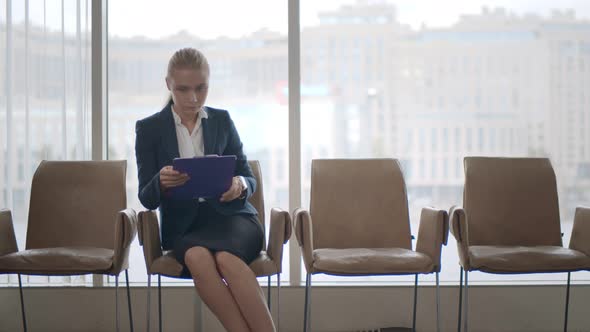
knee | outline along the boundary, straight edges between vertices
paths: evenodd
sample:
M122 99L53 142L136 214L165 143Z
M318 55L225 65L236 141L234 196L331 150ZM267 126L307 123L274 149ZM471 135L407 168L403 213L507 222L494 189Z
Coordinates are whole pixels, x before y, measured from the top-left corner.
M215 253L215 260L217 268L222 275L225 276L242 273L244 268L248 268L246 264L242 260L236 256L228 252L224 251L219 252Z
M209 249L203 247L197 246L198 247L193 247L186 251L184 258L186 266L188 267L191 272L197 271L200 266L205 267L208 265L211 265L212 259L212 255Z

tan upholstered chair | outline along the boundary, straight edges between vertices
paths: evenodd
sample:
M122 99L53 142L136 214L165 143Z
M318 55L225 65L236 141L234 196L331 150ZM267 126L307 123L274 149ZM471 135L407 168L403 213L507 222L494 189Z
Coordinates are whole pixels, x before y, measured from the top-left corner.
M418 274L436 273L437 289L437 328L438 330L439 302L438 274L441 268L440 260L442 245L446 243L448 232L448 217L446 211L426 207L422 210L416 250L412 250L412 239L410 228L406 187L398 161L393 159L385 159L349 160L312 160L310 210L296 209L294 217L297 239L302 250L303 259L307 271L304 316L304 331L311 329L311 275L319 273L342 276L393 275L415 274L413 325L415 331Z
M468 272L473 271L502 274L543 273L568 272L566 299L565 329L567 330L567 313L571 272L590 269L590 208L578 208L575 215L574 226L569 248L564 248L562 244L556 180L550 161L544 158L503 158L467 157L464 161L465 171L464 206L450 208L451 230L456 239L461 268L458 328L460 332L461 326L463 275L465 275L465 306L464 329L468 330Z
M98 274L115 276L116 283L115 296L116 328L119 329L118 300L118 276L124 269L126 278L130 327L133 331L133 325L127 268L130 243L136 236L136 216L134 210L126 208L126 161L42 161L33 175L27 229L26 250L18 251L10 210L0 210L0 274L18 274L23 324L23 330L27 330L21 279L21 275L50 275L54 276Z
M150 326L150 297L151 275L158 275L158 301L159 331L162 331L162 324L161 275L180 279L183 266L177 262L172 251L162 251L158 220L155 211L139 211L139 239L143 249L148 277L147 326L147 332ZM280 274L282 270L283 246L290 238L292 229L290 216L288 212L273 207L271 211L269 240L267 245L265 240L262 251L257 259L251 263L250 267L258 277L268 276L268 294L267 303L270 309L271 300L270 285L272 275L277 275L277 328L280 328ZM262 175L259 162L255 160L250 160L249 164L257 181L257 189L249 201L257 210L259 219L264 230L265 211L264 207Z

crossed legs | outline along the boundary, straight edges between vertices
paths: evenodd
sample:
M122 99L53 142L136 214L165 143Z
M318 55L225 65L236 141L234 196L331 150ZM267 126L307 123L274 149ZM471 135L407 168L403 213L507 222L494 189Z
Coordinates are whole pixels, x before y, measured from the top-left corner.
M265 303L264 295L252 270L239 258L234 255L224 251L213 254L206 247L193 247L185 253L185 262L193 278L197 291L202 299L220 321L226 330L230 332L274 332L275 328L269 311Z

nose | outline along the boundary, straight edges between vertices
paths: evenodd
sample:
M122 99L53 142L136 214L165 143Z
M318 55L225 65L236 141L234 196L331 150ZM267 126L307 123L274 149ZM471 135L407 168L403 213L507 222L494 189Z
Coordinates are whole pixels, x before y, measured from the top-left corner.
M192 96L192 100L193 102L197 102L198 101L197 97L195 93L193 93Z

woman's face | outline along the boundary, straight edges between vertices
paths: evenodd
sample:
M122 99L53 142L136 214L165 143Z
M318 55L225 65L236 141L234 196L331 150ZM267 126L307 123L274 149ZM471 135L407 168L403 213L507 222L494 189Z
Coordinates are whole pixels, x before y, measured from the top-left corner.
M174 106L174 110L180 114L189 115L195 115L203 106L207 97L209 85L208 86L209 75L207 70L187 69L176 69L172 70L171 75L166 78L167 86L172 95Z

